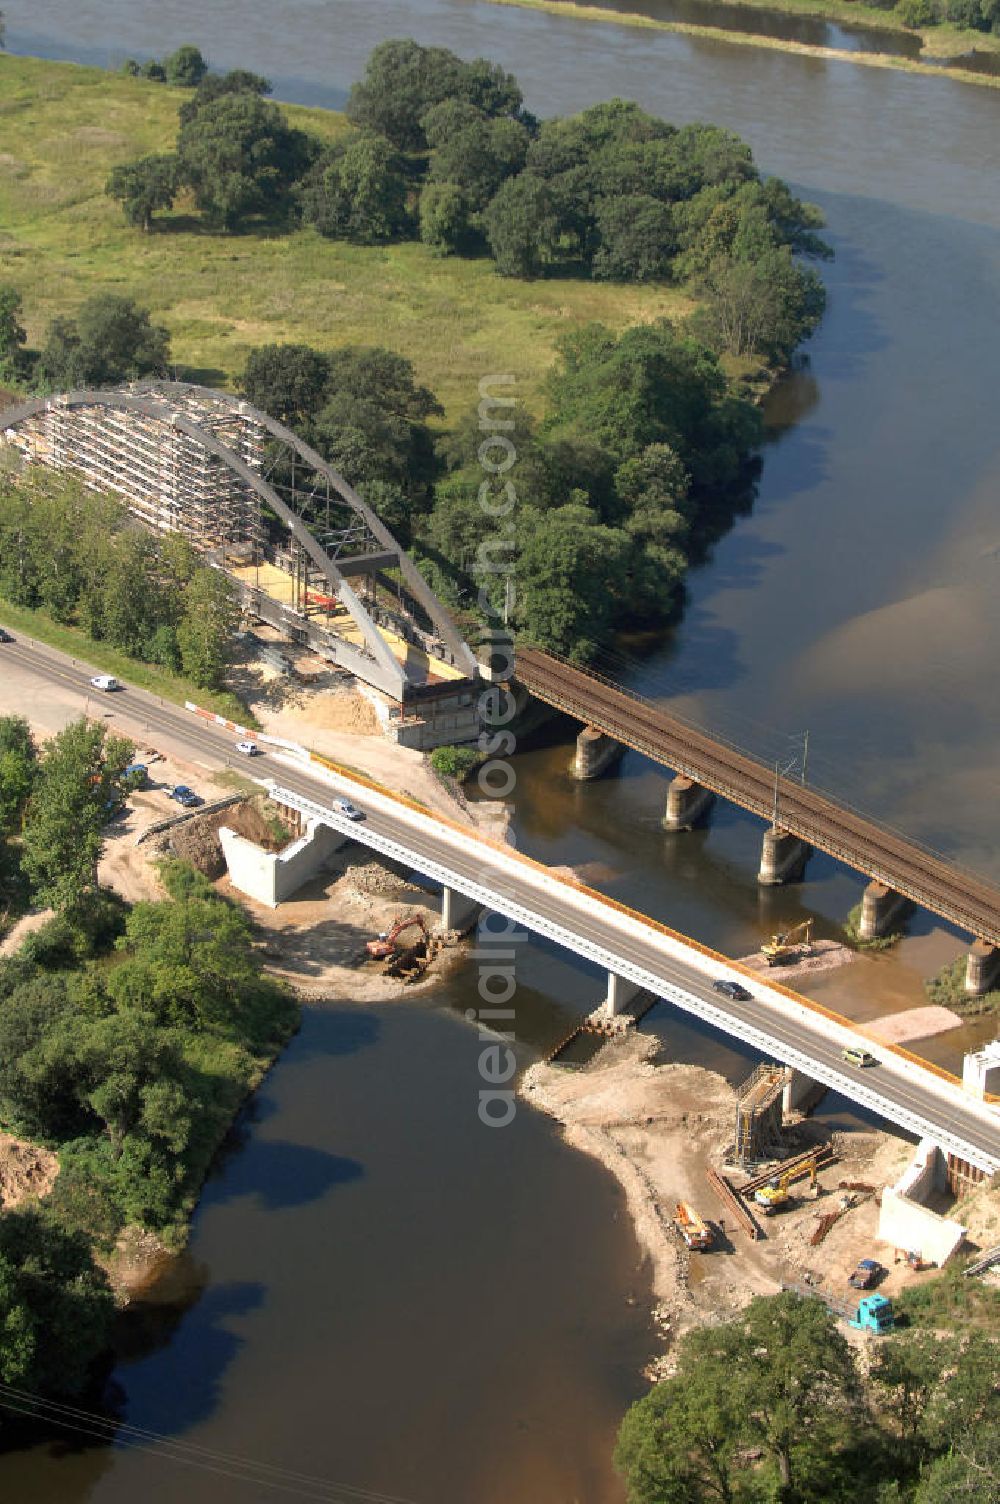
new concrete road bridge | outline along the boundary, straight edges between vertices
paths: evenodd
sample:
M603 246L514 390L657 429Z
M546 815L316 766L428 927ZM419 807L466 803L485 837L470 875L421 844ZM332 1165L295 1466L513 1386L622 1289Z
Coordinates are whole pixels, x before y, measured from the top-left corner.
M971 1097L954 1078L901 1049L869 1042L843 1019L780 986L748 974L723 957L525 857L359 779L329 771L285 753L269 751L255 761L281 796L305 802L320 821L442 883L447 907L460 896L562 946L608 972L610 1000L624 989L643 989L745 1041L765 1055L839 1091L907 1131L930 1138L957 1157L988 1173L1000 1169L1000 1114L994 1104ZM132 729L177 749L189 759L215 767L232 760L232 732L131 687L118 696L101 696L101 708L125 734ZM91 667L23 640L0 647L1 663L18 668L20 676L49 681L91 698ZM862 1070L845 1065L841 1052L847 1044L859 1044L879 1056L879 1066ZM718 979L735 979L753 992L750 1001L721 996L712 985ZM353 822L334 805L339 790L365 811L365 820Z
M865 896L861 935L868 939L883 929L902 899L922 906L971 934L980 944L972 959L984 987L1000 965L1000 888L805 784L792 779L609 680L538 650L519 648L516 659L516 679L532 696L584 722L588 729L578 750L578 776L598 771L617 745L633 749L676 772L664 823L674 829L688 828L700 815L713 795L718 795L767 820L760 875L761 882L778 882L800 871L808 849L815 846L873 880Z

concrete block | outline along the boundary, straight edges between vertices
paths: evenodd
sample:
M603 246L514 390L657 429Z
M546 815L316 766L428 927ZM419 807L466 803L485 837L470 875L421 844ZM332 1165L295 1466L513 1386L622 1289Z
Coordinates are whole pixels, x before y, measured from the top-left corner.
M986 1094L1000 1095L1000 1040L994 1040L978 1051L967 1053L963 1061L963 1085L968 1092L980 1100L984 1099Z

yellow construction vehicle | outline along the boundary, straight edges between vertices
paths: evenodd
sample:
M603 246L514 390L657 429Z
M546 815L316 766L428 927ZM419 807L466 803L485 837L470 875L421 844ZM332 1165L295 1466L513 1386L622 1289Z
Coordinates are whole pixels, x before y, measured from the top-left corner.
M780 1177L773 1179L754 1193L754 1203L767 1215L787 1205L791 1201L790 1185L807 1173L810 1179L810 1189L815 1188L817 1183L816 1164L815 1159L811 1159L793 1168Z
M790 960L799 954L809 955L811 947L813 920L809 919L785 932L780 932L772 935L769 941L762 943L760 953L770 966L779 965Z

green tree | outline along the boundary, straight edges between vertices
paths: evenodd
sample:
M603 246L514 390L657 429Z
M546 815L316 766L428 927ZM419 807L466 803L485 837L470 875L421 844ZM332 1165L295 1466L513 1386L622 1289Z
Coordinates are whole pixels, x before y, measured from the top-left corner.
M198 84L194 96L184 101L179 109L179 122L181 127L190 124L204 107L223 97L234 94L269 95L272 89L271 82L264 77L242 69L236 69L223 74L209 74Z
M516 117L522 114L522 94L513 76L482 58L467 64L446 48L421 46L412 39L389 39L379 44L369 56L363 78L352 87L347 106L348 116L357 124L388 138L400 151L423 152L427 144L422 122L430 108L450 98L463 99L489 116L506 115Z
M607 280L645 281L667 277L677 242L670 208L646 194L633 194L618 198L601 200L596 215L598 242L592 261L593 276Z
M943 9L938 0L898 0L894 10L908 29L918 30L940 24L943 18ZM958 0L958 4L948 3L948 19L958 25L969 24L965 18L969 12L977 9L975 1L970 5L963 4L963 0ZM956 12L962 15L962 20L956 20Z
M151 323L148 311L139 307L131 298L106 293L93 296L81 306L75 319L57 318L50 325L47 342L39 357L38 373L56 389L110 385L147 376L166 376L169 357L169 337L166 328Z
M505 276L531 278L540 274L544 267L557 258L560 227L557 203L546 181L526 171L505 180L483 213L483 226L498 272Z
M28 723L22 716L1 716L0 721L0 839L18 829L26 803L32 789L37 769L37 755Z
M107 180L105 193L121 202L127 222L148 232L152 229L154 212L171 208L176 197L178 165L174 155L150 155L115 167Z
M293 187L308 169L315 152L308 136L289 125L279 108L252 91L227 92L198 107L193 117L181 127L177 141L178 179L192 189L196 204L214 229L234 230L251 217L282 218L291 206Z
M177 627L176 635L183 672L197 684L206 688L220 688L224 678L227 650L239 620L239 608L231 582L219 571L209 568L201 568L193 576L184 594L184 613Z
M463 190L452 182L428 182L420 193L419 208L420 238L423 243L441 254L455 254L471 248L475 241L469 203Z
M540 646L554 648L575 659L586 660L612 635L624 591L633 548L625 532L601 525L593 512L574 497L563 506L519 520L523 538L517 558L517 598L513 620L519 632Z
M401 156L386 138L370 132L359 132L355 137L334 146L319 159L302 184L300 197L303 219L328 238L342 238L366 245L397 239L409 226L407 207L407 181Z
M191 88L197 88L208 72L208 67L199 49L191 44L184 44L163 60L167 81L172 85Z
M0 289L0 380L18 380L23 366L23 348L26 342L26 332L21 322L23 300L17 289L8 284L1 284Z
M715 348L737 356L761 356L776 365L786 364L797 346L812 334L825 309L826 295L822 282L813 270L796 265L787 248L773 248L756 259L722 259L713 264L702 284L706 300L693 319L693 327Z
M530 138L529 130L522 122L507 117L491 118L466 100L451 98L436 105L422 118L421 125L431 151L428 177L432 182L451 183L462 189L472 210L479 211L485 207L505 179L518 173L524 165Z
M45 747L25 818L22 863L38 901L63 911L79 902L97 883L97 867L103 844L103 829L116 780L132 758L134 748L128 741L108 733L103 725L92 724L81 718L53 737Z
M89 1382L95 1363L110 1343L114 1304L106 1276L95 1266L84 1236L63 1231L37 1211L21 1210L0 1215L0 1377L3 1383L44 1395L71 1396L79 1394Z
M258 409L294 429L299 428L315 415L322 405L329 382L329 359L324 353L302 344L268 344L250 350L240 384L249 401Z
M914 1495L914 1504L1000 1504L1000 1442L997 1429L993 1427L956 1436L952 1448L927 1468Z
M311 443L354 485L379 481L395 485L408 497L426 497L437 467L434 444L427 420L443 411L432 392L415 382L412 363L405 357L381 347L346 347L329 354L328 398L306 432Z
M681 1341L677 1375L632 1408L622 1426L616 1458L628 1482L630 1504L684 1504L764 1498L787 1504L810 1504L852 1496L853 1449L864 1424L863 1397L848 1344L821 1302L787 1293L772 1297L755 1297L737 1320L688 1333ZM763 1464L747 1476L747 1453L759 1452Z
M167 79L166 71L162 63L156 59L149 59L139 67L139 76L149 81L164 83Z

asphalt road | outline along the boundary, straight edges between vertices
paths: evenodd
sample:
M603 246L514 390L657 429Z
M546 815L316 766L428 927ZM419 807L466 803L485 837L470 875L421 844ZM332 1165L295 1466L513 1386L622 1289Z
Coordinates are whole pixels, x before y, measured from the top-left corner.
M1000 1165L1000 1112L994 1127L977 1112L943 1099L933 1086L923 1087L890 1061L867 1070L844 1066L840 1043L825 1037L822 1015L798 1021L762 999L737 1003L716 993L702 971L665 954L654 931L648 939L626 935L612 917L582 910L573 893L540 889L527 872L523 878L498 865L489 848L472 840L464 847L426 827L418 828L369 803L359 791L353 800L366 810L366 821L353 825L342 818L335 821L363 842L369 834L404 844L416 870L425 861L452 871L457 884L482 885L493 861L498 883L518 905L546 924L580 935L613 958L632 963L663 984L674 987L725 1015L732 1033L745 1038L747 1029L766 1030L778 1059L807 1055L817 1068L819 1079L828 1079L847 1095L871 1107L870 1093L878 1093L877 1111L913 1131L917 1117L932 1135L960 1140ZM233 765L256 777L270 777L283 786L328 807L331 799L331 784L263 753L250 760L235 752L233 734L145 691L129 687L104 695L88 682L97 669L23 639L0 646L0 705L12 712L25 710L5 696L3 666L7 661L35 678L75 691L128 732L130 722L151 741L164 735L190 759L216 766Z

